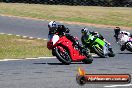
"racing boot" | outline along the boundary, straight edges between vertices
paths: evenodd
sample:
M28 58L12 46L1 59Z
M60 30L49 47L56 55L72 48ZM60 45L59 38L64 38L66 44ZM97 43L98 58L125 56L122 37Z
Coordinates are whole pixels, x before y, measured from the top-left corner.
M89 54L88 50L81 45L78 46L80 50L80 53L86 55L88 52Z
M111 53L112 51L113 53L112 48L109 48L108 49Z
M80 44L78 40L74 40L73 43L73 47L74 45L76 49L77 48L80 52L82 54L86 54L87 52L87 50Z
M80 46L79 42L80 41L76 40L71 41L73 42L73 46L76 48L79 48Z
M125 46L123 44L120 49L122 51L126 50L125 49Z

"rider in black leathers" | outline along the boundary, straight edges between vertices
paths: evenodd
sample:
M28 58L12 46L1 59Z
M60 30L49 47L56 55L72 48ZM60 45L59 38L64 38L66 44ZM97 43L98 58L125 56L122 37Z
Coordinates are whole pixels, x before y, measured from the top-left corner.
M72 43L73 41L73 46L76 46L80 49L81 53L85 53L86 52L84 47L80 44L78 40L74 39L76 38L69 34L69 32L70 30L63 25L56 25L58 24L54 21L50 21L52 22L49 22L48 26L49 30L49 35L48 33L49 38L52 38L55 33L56 35L56 33L60 36L61 36L65 35Z

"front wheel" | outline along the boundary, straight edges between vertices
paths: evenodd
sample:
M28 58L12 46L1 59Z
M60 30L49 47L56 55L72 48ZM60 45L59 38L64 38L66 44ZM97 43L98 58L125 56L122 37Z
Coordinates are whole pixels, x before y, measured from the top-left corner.
M132 42L127 42L125 45L127 50L131 52L132 52Z
M96 47L98 46L93 46L93 49L97 55L103 58L107 57L105 56L103 50L100 46Z
M58 60L64 64L69 65L71 62L72 61L67 50L63 47L60 48L64 48L62 49L66 52L62 52L59 48L56 47L54 50L54 53Z

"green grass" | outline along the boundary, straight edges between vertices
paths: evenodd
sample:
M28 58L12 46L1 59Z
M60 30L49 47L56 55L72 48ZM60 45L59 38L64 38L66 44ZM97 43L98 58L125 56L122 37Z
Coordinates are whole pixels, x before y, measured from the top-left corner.
M101 24L117 26L132 27L132 8L122 7L104 7L86 6L75 6L57 5L47 5L33 4L29 4L7 3L0 3L0 14L12 15L17 16L27 17L38 18L49 20L66 21L77 22L88 23Z
M47 41L45 40L29 39L27 39L20 37L19 37L12 35L0 35L0 59L9 58L9 59L12 58L17 58L15 59L20 58L35 57L48 56L52 56L51 53L52 52L48 50L47 47Z

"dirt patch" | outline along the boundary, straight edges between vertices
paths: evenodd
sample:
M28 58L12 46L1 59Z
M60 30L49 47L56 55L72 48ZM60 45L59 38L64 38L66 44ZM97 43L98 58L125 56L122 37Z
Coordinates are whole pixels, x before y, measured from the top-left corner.
M117 26L107 25L98 24L88 23L75 22L71 22L61 21L60 22L64 23L71 24L84 25L91 26L99 28L109 28L114 29L116 26L117 28ZM132 27L130 27L118 26L122 29L127 30L132 30Z
M63 23L71 24L82 25L91 26L99 28L109 28L114 29L116 26L117 28L117 26L109 25L97 24L89 23L75 22L64 21L56 20L57 21ZM52 20L43 19L35 18L27 17L23 17L10 15L4 14L0 14L0 16L4 16L11 17L20 18L27 19L38 20L45 21L43 20L47 21L51 21ZM127 30L132 30L132 27L130 27L118 26L122 29Z

